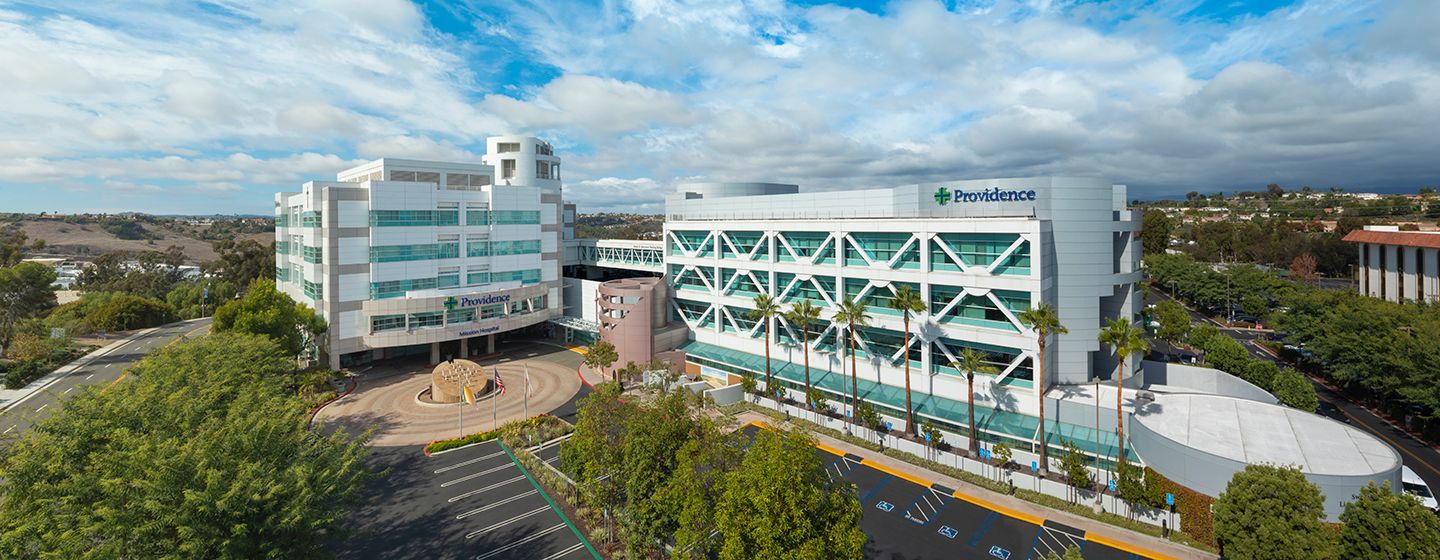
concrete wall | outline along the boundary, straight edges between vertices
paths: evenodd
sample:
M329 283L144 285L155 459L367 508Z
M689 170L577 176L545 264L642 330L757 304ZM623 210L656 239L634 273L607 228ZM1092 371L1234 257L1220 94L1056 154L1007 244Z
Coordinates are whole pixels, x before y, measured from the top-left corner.
M1153 361L1143 361L1142 387L1158 392L1175 393L1187 393L1198 392L1239 398L1272 404L1279 404L1278 399L1264 390L1240 378L1217 369Z

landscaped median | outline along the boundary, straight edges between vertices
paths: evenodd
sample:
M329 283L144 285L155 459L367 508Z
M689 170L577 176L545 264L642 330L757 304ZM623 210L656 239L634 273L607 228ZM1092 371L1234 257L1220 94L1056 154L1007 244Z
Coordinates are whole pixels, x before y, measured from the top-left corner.
M548 441L572 432L574 427L559 418L546 414L542 414L528 419L505 424L495 429L450 439L432 441L424 447L424 452L427 456L442 451L493 439L499 439L512 448L523 448L541 442Z

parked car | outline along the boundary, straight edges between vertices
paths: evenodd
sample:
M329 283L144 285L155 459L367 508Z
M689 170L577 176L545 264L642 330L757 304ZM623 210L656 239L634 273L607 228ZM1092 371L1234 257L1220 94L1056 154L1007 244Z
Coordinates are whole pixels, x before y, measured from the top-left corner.
M1402 466L1402 484L1404 491L1413 495L1418 496L1426 507L1434 511L1440 511L1440 504L1437 500L1424 480L1419 477L1416 473L1407 466Z

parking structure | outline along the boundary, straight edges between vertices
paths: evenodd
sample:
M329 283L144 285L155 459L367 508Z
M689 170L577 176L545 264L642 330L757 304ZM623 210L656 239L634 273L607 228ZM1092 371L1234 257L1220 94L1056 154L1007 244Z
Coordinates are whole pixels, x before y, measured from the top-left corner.
M1138 560L1152 558L1087 539L1085 531L1049 520L1020 518L1012 512L999 511L991 505L938 484L925 484L913 478L884 471L858 456L817 448L832 480L843 479L855 485L862 511L861 529L869 536L864 553L867 558L1024 560L1044 560L1052 551L1061 556L1067 548L1079 547L1087 560ZM761 428L752 424L743 430L752 437Z
M426 468L432 476L432 486L444 500L429 500L449 528L450 539L463 553L453 557L480 560L573 560L599 558L592 547L534 479L514 457L513 452L496 439L431 455L426 460Z

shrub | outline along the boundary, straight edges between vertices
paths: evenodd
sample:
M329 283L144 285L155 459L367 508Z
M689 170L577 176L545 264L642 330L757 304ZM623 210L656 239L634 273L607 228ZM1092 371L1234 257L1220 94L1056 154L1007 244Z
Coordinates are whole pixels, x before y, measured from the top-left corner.
M44 362L36 360L23 360L0 365L0 371L4 371L4 385L6 389L19 389L44 375L50 371Z

